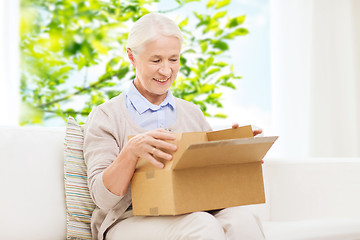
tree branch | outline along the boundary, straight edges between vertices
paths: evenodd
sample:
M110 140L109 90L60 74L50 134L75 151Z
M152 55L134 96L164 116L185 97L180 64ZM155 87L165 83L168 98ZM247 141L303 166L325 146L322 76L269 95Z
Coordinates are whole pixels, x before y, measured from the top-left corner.
M91 84L89 85L91 86L81 88L81 89L73 93L67 95L67 96L58 99L52 100L54 101L49 102L36 106L36 108L41 108L41 109L49 106L59 102L67 100L72 97L80 94L81 93L86 91L92 88L94 88L101 83L105 82L106 81L112 79L110 78L106 78Z
M48 110L42 110L47 113L62 114L71 114L82 115L86 116L91 112L87 112L83 111L84 112L76 111L64 111L58 110L60 111Z
M91 88L91 86L87 87L86 87L79 90L64 97L58 99L52 100L54 101L49 102L36 106L36 108L44 108L54 104L60 102L67 100L72 97L81 93Z
M174 8L166 10L162 10L156 11L159 13L166 13L173 12L183 7L184 5L184 3L181 3L180 5Z

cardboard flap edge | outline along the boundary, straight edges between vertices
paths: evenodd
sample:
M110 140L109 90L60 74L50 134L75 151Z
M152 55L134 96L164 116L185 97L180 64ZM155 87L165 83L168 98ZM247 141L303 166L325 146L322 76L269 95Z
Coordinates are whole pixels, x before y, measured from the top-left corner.
M178 160L176 164L173 165L171 169L174 170L183 169L183 167L178 166L182 164L183 156L190 152L194 150L207 151L209 151L218 150L214 148L226 146L233 146L235 147L239 145L260 144L269 143L262 147L266 154L267 153L273 144L278 138L278 136L269 136L265 137L255 137L236 139L221 140L208 142L204 143L199 143L191 144L185 151L182 155L182 157ZM257 160L252 162L259 162L263 159L256 159Z

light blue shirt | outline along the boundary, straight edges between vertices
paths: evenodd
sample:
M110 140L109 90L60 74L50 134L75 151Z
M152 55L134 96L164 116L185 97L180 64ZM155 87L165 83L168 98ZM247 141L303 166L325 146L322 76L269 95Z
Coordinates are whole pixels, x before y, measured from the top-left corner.
M133 82L125 94L126 102L126 106L133 120L141 127L145 129L150 130L161 128L165 129L174 124L176 120L176 106L175 99L170 90L169 89L166 97L163 102L159 105L155 105L149 102L136 88Z

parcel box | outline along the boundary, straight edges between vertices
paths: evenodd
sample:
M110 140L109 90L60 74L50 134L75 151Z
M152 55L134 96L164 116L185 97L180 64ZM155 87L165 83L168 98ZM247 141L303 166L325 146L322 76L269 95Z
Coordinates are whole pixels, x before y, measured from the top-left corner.
M262 171L262 159L278 137L253 137L251 126L239 127L241 128L209 132L193 132L177 133L175 143L178 147L171 161L162 161L165 165L163 169L156 168L144 159L140 159L131 182L131 190L134 215L156 216L161 215L175 215L198 211L216 210L228 207L252 204L265 203L265 198Z

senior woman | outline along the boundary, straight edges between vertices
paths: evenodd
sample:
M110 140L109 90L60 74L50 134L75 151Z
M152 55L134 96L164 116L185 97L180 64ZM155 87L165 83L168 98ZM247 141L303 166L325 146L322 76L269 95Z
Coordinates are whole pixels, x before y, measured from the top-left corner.
M151 217L133 216L131 203L130 182L135 170L137 162L140 157L146 159L155 166L161 168L165 165L154 158L156 157L171 161L172 156L164 151L177 151L177 146L165 141L174 139L174 135L169 132L206 131L212 130L200 109L193 104L174 97L169 88L175 80L180 66L180 54L183 40L182 35L176 23L162 14L151 13L144 16L136 22L130 31L128 39L127 52L129 58L136 71L136 77L127 91L92 110L85 125L84 154L88 170L89 186L92 198L97 206L92 215L91 226L93 239L114 239L119 240L146 239L163 240L176 239L264 239L261 224L257 218L240 207L227 208L213 213L203 212L197 212L176 216L167 216ZM137 135L128 141L128 135Z

